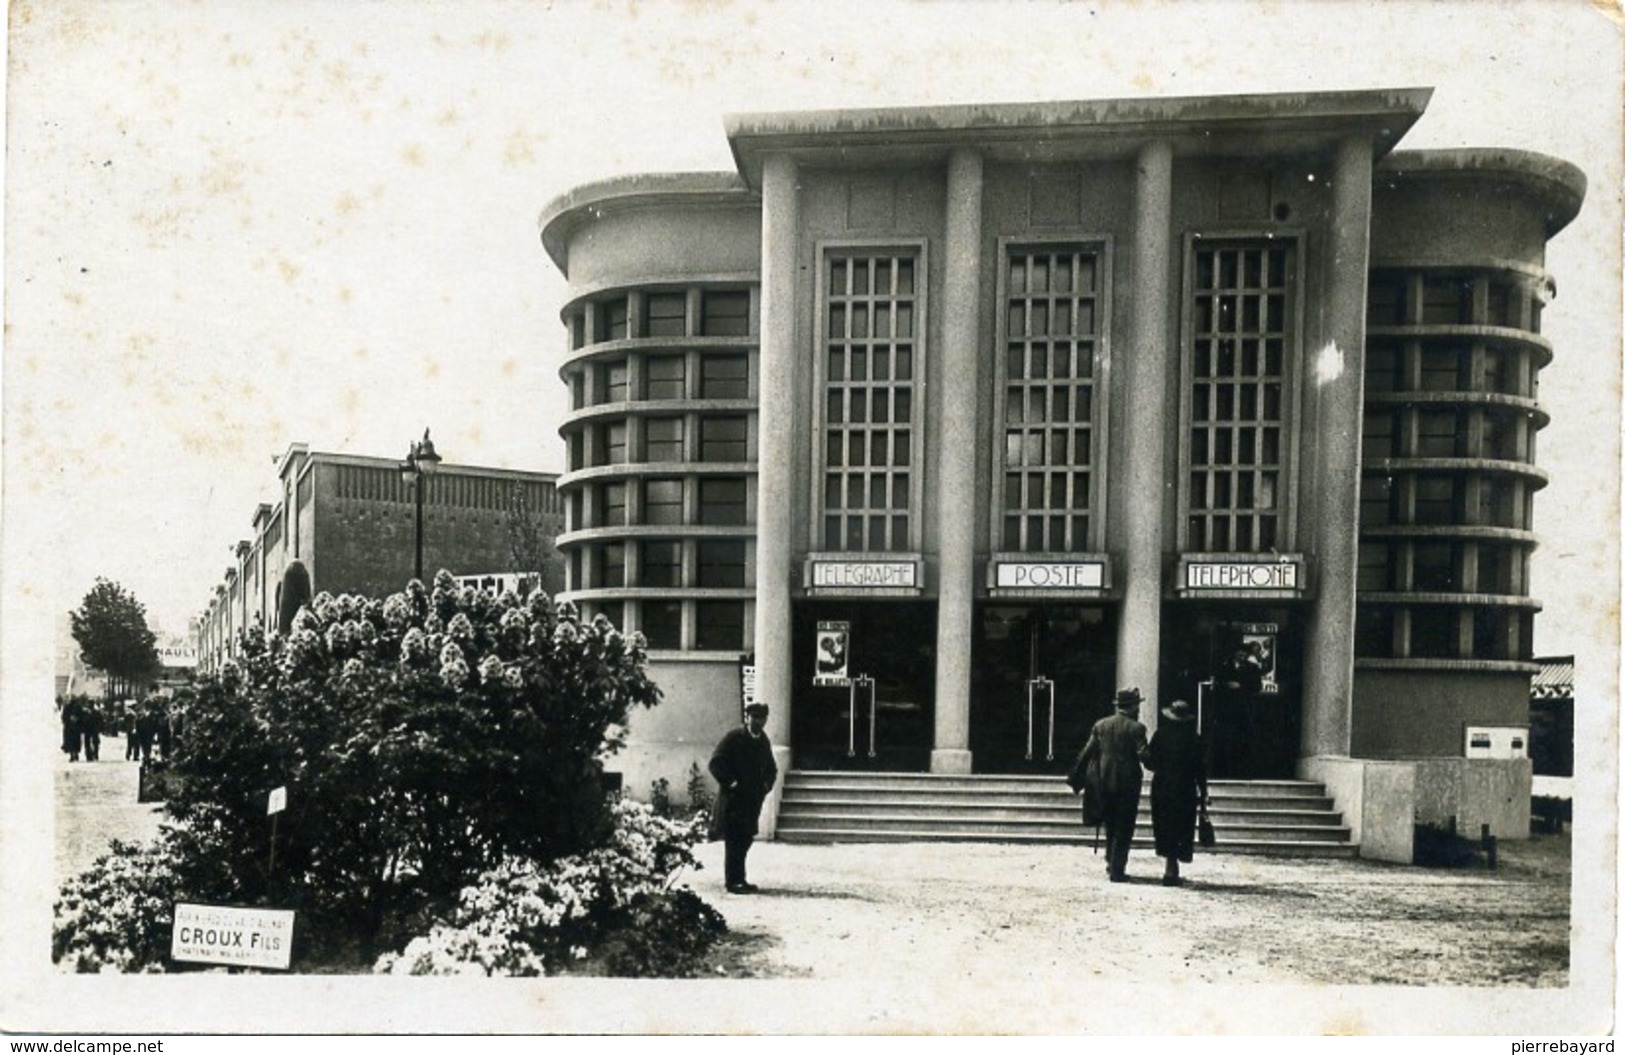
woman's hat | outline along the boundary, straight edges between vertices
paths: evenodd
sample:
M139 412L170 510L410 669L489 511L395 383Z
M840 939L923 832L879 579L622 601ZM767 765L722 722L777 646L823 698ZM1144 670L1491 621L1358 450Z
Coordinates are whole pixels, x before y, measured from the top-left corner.
M1122 710L1137 709L1144 699L1137 687L1127 687L1118 689L1113 700L1115 707Z
M1160 712L1163 717L1174 722L1194 721L1195 715L1190 703L1181 699L1172 702Z

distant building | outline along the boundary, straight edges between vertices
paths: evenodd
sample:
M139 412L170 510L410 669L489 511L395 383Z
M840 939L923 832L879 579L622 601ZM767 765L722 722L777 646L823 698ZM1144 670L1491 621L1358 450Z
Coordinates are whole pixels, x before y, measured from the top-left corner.
M284 574L295 559L302 563L310 576L312 592L382 597L401 590L414 575L416 506L413 487L403 479L400 460L311 451L294 443L280 461L278 500L258 506L252 517L253 537L238 542L215 594L197 622L197 666L210 671L234 652L242 630L276 626ZM516 573L542 572L542 587L555 591L563 585L562 569L552 543L564 524L555 484L556 474L444 464L426 482L422 544L425 579L444 568L456 575L517 582ZM515 568L516 531L537 551L524 563L541 563L541 568Z
M1464 824L1528 794L1528 760L1492 759L1467 780L1467 730L1525 725L1536 601L1528 591L1537 469L1538 375L1555 353L1539 324L1556 286L1544 267L1546 245L1579 211L1586 179L1566 161L1511 149L1395 151L1432 96L1424 89L747 114L726 121L736 172L630 176L575 188L543 208L540 240L569 283L561 374L568 388L565 554L571 599L648 638L666 704L634 720L623 762L631 788L680 776L737 717L746 658L784 766L998 774L1063 766L1118 684L1200 703L1218 777L1321 779L1360 825L1383 823L1408 849L1412 817L1458 816ZM1516 836L1517 810L1483 819Z
M1574 731L1574 655L1536 658L1541 668L1532 680L1529 707L1529 753L1535 777L1573 777Z

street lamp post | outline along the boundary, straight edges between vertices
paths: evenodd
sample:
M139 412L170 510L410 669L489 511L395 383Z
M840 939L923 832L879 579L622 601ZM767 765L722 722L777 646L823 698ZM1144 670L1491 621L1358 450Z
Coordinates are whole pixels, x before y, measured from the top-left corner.
M415 576L418 581L423 581L423 539L424 495L427 485L426 477L435 473L442 459L436 452L426 427L423 439L412 443L405 461L399 467L404 481L415 490Z

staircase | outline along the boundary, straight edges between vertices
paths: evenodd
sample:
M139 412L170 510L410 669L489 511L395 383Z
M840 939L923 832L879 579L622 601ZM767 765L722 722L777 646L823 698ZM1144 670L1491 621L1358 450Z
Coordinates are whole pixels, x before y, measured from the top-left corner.
M949 776L930 774L792 771L785 778L775 837L786 842L859 842L960 841L1048 843L1088 843L1095 830L1082 828L1079 798L1056 776ZM1218 836L1213 852L1265 853L1298 856L1356 856L1358 848L1323 785L1297 780L1209 781L1209 815ZM1134 846L1149 848L1152 844L1149 779L1143 792Z

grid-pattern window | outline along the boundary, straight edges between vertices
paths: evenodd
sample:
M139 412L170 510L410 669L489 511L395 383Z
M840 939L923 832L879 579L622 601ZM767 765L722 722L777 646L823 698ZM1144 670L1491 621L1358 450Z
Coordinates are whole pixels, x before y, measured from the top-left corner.
M1285 406L1289 349L1293 346L1291 299L1293 247L1272 242L1198 246L1194 252L1188 485L1187 546L1194 551L1259 552L1277 547L1283 506Z
M1100 253L1081 247L1012 248L1004 264L1004 368L1003 548L1020 552L1068 552L1088 549L1093 461L1094 365L1100 330Z
M1461 361L1470 354L1470 349L1447 344L1423 347L1420 358L1420 390L1434 392L1453 392L1461 387L1459 382Z
M1453 606L1434 606L1416 605L1409 610L1410 628L1410 655L1415 658L1450 659L1458 657L1459 621L1460 609Z
M602 306L603 340L613 340L625 338L627 334L628 307L626 298L622 297L607 302Z
M742 525L746 523L746 487L744 479L725 478L704 478L699 481L699 523L706 525Z
M682 354L651 356L645 362L645 398L651 400L678 400L686 397L686 369L685 358Z
M1448 541L1417 540L1412 546L1412 590L1426 592L1453 592L1462 588L1456 572L1456 547Z
M684 460L684 419L680 417L656 417L645 420L645 460L649 462L676 462Z
M700 419L700 448L699 457L702 462L742 462L746 460L747 440L746 418L739 416L707 417Z
M1429 276L1424 279L1421 321L1422 325L1458 325L1470 322L1472 315L1472 294L1473 284L1472 280L1446 276Z
M683 521L683 481L671 479L652 479L644 481L644 500L642 514L642 524L660 526L681 525Z
M648 647L656 649L677 649L681 647L682 605L681 601L651 600L642 601L640 607L641 625Z
M1414 502L1412 523L1418 525L1447 525L1459 522L1460 512L1458 505L1458 479L1452 476L1430 475L1417 475L1414 480Z
M1366 461L1389 459L1396 456L1395 440L1397 435L1397 427L1396 416L1390 409L1366 410L1362 431L1362 458Z
M704 588L738 588L745 586L745 540L727 539L702 539L697 542L697 564L698 586Z
M1359 589L1370 591L1386 591L1392 588L1390 570L1392 566L1388 544L1384 542L1361 542L1358 551L1357 584Z
M747 336L749 332L749 312L750 296L747 290L733 291L707 291L702 296L702 334L708 336Z
M740 601L696 601L695 606L695 647L702 650L736 650L745 648L744 637L744 604Z
M637 585L645 587L678 587L682 585L682 542L675 540L644 540L640 548L640 566Z
M597 364L597 379L598 403L624 402L628 397L628 365L623 359Z
M603 543L599 550L599 565L597 586L602 588L621 587L625 585L625 544L618 542Z
M1514 594L1514 569L1521 564L1521 552L1512 546L1489 543L1478 543L1476 547L1476 578L1475 593Z
M645 297L644 324L643 336L650 337L684 336L686 332L686 293L680 292L650 293Z
M705 355L700 364L701 386L700 397L707 399L740 399L748 397L748 357L743 354L712 354Z
M834 253L826 259L824 298L825 371L824 382L825 477L822 496L824 549L835 551L907 551L910 547L913 405L917 324L916 261L911 253Z
M626 524L627 494L626 484L621 482L613 482L600 485L598 492L598 502L594 526L621 526Z
M596 465L621 464L627 461L627 427L625 422L613 422L597 426L597 457L595 461Z
M1431 458L1447 458L1456 456L1458 440L1465 435L1458 427L1457 414L1453 409L1441 410L1426 410L1417 412L1416 456Z

